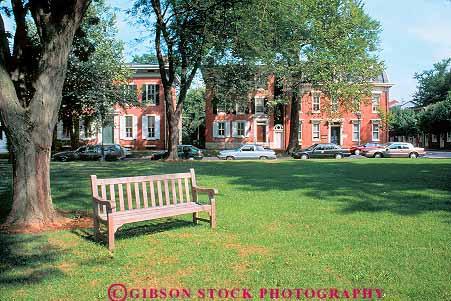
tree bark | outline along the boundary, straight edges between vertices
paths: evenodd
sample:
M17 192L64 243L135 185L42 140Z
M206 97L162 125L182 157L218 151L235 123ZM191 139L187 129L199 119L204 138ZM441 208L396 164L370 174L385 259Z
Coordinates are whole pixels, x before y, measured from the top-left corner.
M291 102L290 118L289 141L287 148L287 152L290 154L294 152L298 147L299 143L298 135L299 125L299 99L297 93L293 91L291 94L291 99L290 104Z
M70 133L71 144L71 148L73 149L77 149L79 147L80 143L80 126L78 114L77 116L73 116L71 119L72 121L72 125Z
M24 51L28 44L27 36L16 36L14 42L14 52L2 51L0 58L0 108L2 121L5 125L14 155L13 164L13 200L12 209L7 218L5 225L11 229L41 228L57 222L58 216L53 206L50 188L50 154L54 129L56 124L62 97L62 92L67 66L67 61L75 33L91 0L76 0L66 3L50 4L46 1L35 0L26 7L32 15L40 40L40 55L34 66L30 66L30 62L20 56L30 54ZM23 16L15 12L17 29L16 33L27 29L21 21L16 19ZM0 50L4 50L5 39L0 39ZM25 92L21 89L24 83L30 85ZM4 31L4 27L0 25L0 38ZM28 81L21 81L24 77Z
M177 147L179 143L179 122L181 118L181 111L180 106L176 106L176 108L174 108L175 105L172 98L172 93L166 93L168 94L165 98L167 114L166 113L167 119L166 125L168 126L168 154L167 161L174 161L179 159L178 154Z

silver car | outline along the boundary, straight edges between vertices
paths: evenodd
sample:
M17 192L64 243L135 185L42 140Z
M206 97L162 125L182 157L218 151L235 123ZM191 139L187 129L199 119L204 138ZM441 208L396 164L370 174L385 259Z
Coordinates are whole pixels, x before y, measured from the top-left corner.
M276 159L276 155L274 151L269 149L265 149L263 146L251 144L246 144L232 150L224 150L219 153L218 158L227 160L244 159L258 159L262 160L269 159Z
M378 148L373 148L369 150L364 150L362 153L363 156L377 158L387 157L388 158L392 157L393 158L399 158L403 157L414 158L425 155L424 148L420 148L414 147L411 143L399 142L390 142L382 145Z

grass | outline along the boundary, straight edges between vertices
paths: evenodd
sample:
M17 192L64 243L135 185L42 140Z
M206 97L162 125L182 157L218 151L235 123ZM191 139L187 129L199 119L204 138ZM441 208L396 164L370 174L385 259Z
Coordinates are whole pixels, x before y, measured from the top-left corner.
M366 288L383 288L385 300L450 300L451 296L451 199L451 160L368 159L364 160L254 161L232 162L226 161L169 163L144 161L89 163L82 162L52 163L52 192L55 205L58 209L82 213L90 210L89 174L96 174L100 177L153 174L186 171L193 166L196 170L199 185L218 188L217 205L218 229L212 230L204 223L193 227L189 215L127 226L116 233L116 250L111 254L104 245L93 241L90 229L63 230L35 235L0 235L0 294L2 300L66 300L68 295L77 300L106 300L109 284L122 283L128 287L189 288L194 292L199 288L249 288L255 293L261 288ZM9 210L11 166L4 163L0 165L0 215L3 219Z

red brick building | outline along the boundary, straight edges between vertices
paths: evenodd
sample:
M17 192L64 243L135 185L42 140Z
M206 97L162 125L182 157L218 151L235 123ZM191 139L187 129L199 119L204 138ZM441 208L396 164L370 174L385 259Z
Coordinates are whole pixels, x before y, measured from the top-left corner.
M112 111L110 125L103 128L96 128L95 123L85 127L83 120L80 120L80 139L85 143L93 144L98 143L111 144L115 143L133 149L165 149L167 144L167 134L165 117L164 94L158 65L129 64L128 66L134 73L132 78L129 83L129 88L137 92L138 100L146 105L139 107L123 107L116 105ZM57 136L59 140L66 141L70 140L69 130L65 128L63 122L59 122L57 128ZM174 92L174 103L175 101L175 90Z
M335 143L345 146L349 146L367 142L378 142L383 143L388 141L388 134L382 124L381 112L388 112L389 90L392 86L385 72L372 82L372 98L360 105L360 112L346 112L333 103L320 91L314 90L307 85L304 87L299 112L300 125L298 134L300 147L305 147L315 143ZM231 112L226 112L214 104L214 92L207 85L206 108L206 148L213 149L231 148L244 143L256 143L275 149L287 149L289 134L291 105L284 105L277 120L272 112L267 109L266 103L274 98L275 88L275 77L269 77L267 82L257 87L250 97L249 107L237 108ZM324 113L323 107L335 108L334 118L329 114Z

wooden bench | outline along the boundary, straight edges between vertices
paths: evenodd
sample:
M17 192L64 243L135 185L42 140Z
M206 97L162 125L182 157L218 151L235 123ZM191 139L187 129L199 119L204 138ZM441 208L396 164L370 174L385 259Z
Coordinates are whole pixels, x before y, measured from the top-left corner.
M209 222L212 228L216 227L215 201L214 196L218 193L216 189L197 187L194 168L187 173L182 173L146 176L99 179L95 175L91 175L91 182L94 217L94 233L96 238L100 238L100 224L106 224L108 231L108 242L109 250L114 249L114 235L118 228L125 224L173 216L191 213L193 214L193 222L204 221ZM198 202L198 193L208 193L209 204L202 204ZM209 219L200 218L198 213L204 211L209 213Z

